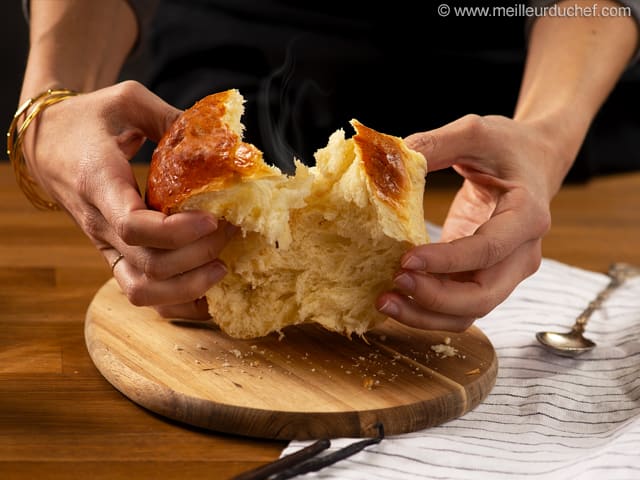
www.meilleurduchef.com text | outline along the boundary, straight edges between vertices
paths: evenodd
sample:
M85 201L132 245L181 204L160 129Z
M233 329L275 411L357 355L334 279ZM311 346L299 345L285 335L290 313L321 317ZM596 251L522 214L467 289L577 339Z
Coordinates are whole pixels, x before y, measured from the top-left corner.
M556 4L544 6L534 6L523 3L506 6L456 6L443 3L437 6L437 12L440 17L454 16L459 17L540 17L544 16L567 17L610 17L631 16L631 7L620 5L605 5L601 6L597 4L588 5L574 4L566 4L560 5Z

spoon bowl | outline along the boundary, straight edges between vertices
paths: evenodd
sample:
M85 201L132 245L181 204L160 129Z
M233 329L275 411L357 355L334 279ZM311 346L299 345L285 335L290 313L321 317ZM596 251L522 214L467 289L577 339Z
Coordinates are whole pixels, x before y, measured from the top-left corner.
M538 332L536 335L537 340L546 348L556 354L569 357L575 357L592 349L597 345L593 341L587 338L579 331L573 329L566 333L550 332Z
M563 356L574 357L591 350L596 346L595 342L586 338L583 334L588 320L593 312L599 308L614 290L624 283L627 279L640 274L640 268L624 263L618 262L611 265L609 269L608 274L610 281L607 285L577 318L572 329L568 332L564 333L552 332L537 332L536 337L539 342L548 350L556 354Z

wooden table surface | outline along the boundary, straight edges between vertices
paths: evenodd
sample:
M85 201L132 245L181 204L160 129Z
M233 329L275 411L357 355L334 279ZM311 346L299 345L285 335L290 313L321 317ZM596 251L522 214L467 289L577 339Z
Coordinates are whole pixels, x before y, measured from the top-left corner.
M68 479L72 478L111 479L225 479L276 458L285 446L284 442L259 440L214 433L174 423L150 413L128 400L104 380L92 363L84 344L83 325L86 309L95 292L111 276L107 264L66 214L58 212L41 212L32 207L17 188L10 165L0 161L0 479ZM612 261L626 261L640 265L640 173L599 178L583 185L567 185L552 204L554 224L544 243L544 256L580 267L604 272ZM441 223L454 191L454 183L435 174L428 183L426 214L429 220ZM145 169L136 167L141 179Z

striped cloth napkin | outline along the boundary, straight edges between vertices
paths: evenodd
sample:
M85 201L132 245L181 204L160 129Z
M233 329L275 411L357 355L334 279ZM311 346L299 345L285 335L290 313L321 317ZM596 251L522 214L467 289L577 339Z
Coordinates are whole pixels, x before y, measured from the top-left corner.
M436 427L408 434L387 437L380 442L349 458L304 477L311 479L362 480L447 479L473 480L528 479L616 479L640 480L640 277L632 278L612 294L603 307L592 315L587 327L587 336L598 344L595 349L574 359L557 356L546 351L535 339L535 332L542 330L567 331L581 312L609 281L605 274L588 271L544 258L540 269L517 287L508 299L476 324L492 342L498 355L499 371L494 389L476 408L459 418ZM286 455L306 446L309 442L292 441L281 454ZM357 439L334 439L329 451L334 451Z

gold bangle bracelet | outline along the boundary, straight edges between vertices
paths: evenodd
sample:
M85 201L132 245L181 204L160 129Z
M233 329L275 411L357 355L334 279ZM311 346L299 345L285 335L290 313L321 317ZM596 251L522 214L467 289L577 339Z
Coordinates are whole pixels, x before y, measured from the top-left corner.
M60 206L53 201L45 199L41 188L29 173L25 158L22 152L22 145L26 131L35 118L50 106L79 93L68 89L49 89L35 97L27 100L19 107L14 115L7 134L7 152L19 186L29 201L37 208L44 210L60 210ZM18 126L20 117L26 113L24 121Z

